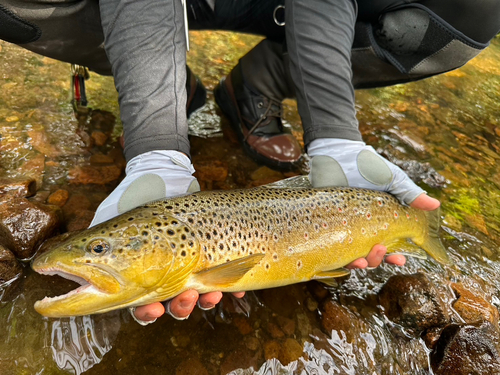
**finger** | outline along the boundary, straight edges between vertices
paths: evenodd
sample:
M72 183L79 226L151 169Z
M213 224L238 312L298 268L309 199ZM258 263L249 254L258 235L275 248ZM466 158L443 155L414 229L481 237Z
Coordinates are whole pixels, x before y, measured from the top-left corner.
M391 254L393 255L389 255L385 258L385 262L389 264L400 266L403 266L406 262L406 257L400 254Z
M212 293L208 293L201 295L198 301L198 305L201 309L206 310L212 309L218 303L219 303L223 296L221 292L210 292Z
M170 315L176 319L180 320L187 319L193 310L196 305L199 295L197 291L193 290L188 290L173 298L167 305L167 311Z
M420 194L410 205L411 207L424 210L427 211L431 211L438 208L440 205L440 201L425 194Z
M367 267L368 265L368 263L366 259L364 258L360 258L352 262L345 267L348 269L354 269L359 268L363 269Z
M243 298L245 294L244 290L243 292L238 292L232 293L233 296L237 298Z
M372 249L366 258L368 264L369 265L367 266L372 268L377 267L381 264L384 259L386 252L387 254L387 249L384 245L376 244Z
M147 322L152 321L162 316L165 312L165 307L159 302L139 307L138 306L135 310L134 314L137 319Z

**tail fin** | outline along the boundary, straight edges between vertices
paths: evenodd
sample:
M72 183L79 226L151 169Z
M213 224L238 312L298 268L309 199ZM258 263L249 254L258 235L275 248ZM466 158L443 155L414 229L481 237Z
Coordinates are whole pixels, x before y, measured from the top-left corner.
M427 219L429 227L428 230L428 235L420 246L430 255L439 262L443 264L453 264L439 238L438 234L440 227L440 209L438 208L435 210L426 212Z

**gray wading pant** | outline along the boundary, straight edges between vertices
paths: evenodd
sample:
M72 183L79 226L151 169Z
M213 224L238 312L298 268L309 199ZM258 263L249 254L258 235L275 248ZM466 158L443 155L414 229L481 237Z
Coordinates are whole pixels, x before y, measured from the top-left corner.
M429 0L425 1L371 0L314 0L286 0L285 27L280 27L273 21L273 11L284 0L188 0L190 29L224 29L259 34L269 37L240 60L239 66L249 86L267 96L280 100L286 97L297 97L303 124L306 144L320 136L361 140L355 115L353 86L357 88L381 86L410 81L441 73L461 66L484 49L500 28L500 3L496 0ZM156 149L173 149L189 154L185 108L185 43L181 0L99 0L0 0L0 38L46 56L87 66L98 73L109 74L111 66L120 98L120 108L125 130L125 154L128 160L142 153Z

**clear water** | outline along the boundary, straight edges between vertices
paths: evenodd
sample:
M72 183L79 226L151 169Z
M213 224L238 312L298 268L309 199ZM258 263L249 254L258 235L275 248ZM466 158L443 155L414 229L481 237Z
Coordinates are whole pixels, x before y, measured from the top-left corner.
M412 84L357 92L358 115L365 140L376 148L397 159L428 163L447 180L443 189L421 183L430 193L442 201L444 219L441 236L456 265L446 268L430 260L410 259L404 269L383 265L376 270L356 271L340 288L331 290L329 298L340 303L349 323L349 329L325 332L320 325L321 313L311 292L312 286L305 284L251 293L243 301L227 296L215 310L204 312L196 310L188 320L180 322L166 316L147 328L136 325L124 311L69 319L46 319L33 310L33 302L47 294L55 295L72 289L72 283L55 277L46 277L35 274L26 266L22 279L0 291L0 374L136 374L150 371L163 374L290 374L430 374L427 348L421 339L412 337L386 319L377 305L376 293L391 275L423 272L436 283L445 299L452 300L449 281L461 281L472 289L480 291L498 308L500 302L499 221L500 170L496 167L500 154L499 94L500 74L500 43L495 41L484 53L459 70ZM67 177L74 166L90 165L90 158L95 149L88 149L81 134L89 122L75 120L69 101L69 65L38 56L6 43L1 43L0 120L0 177L34 176L40 184L39 196L62 187L74 194L87 193L91 210L113 189L113 185L75 185ZM227 130L227 125L209 94L209 103L192 120L193 161L221 161L227 165L229 174L225 182L205 181L206 188L248 187L261 181L255 176L263 170L244 155ZM226 33L192 33L188 62L210 91L249 48L258 42L258 38ZM89 106L119 115L112 78L93 75L88 82ZM286 101L286 121L299 138L300 124L293 101ZM122 130L118 120L111 140L98 151L106 152L119 147L115 141Z

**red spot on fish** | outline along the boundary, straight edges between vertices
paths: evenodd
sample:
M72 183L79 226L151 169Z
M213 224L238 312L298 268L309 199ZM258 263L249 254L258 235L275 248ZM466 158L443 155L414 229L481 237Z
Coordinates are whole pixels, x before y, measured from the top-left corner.
M372 217L371 213L369 211L366 215L366 216L369 221Z
M394 215L394 217L397 219L399 216L397 212L395 210Z
M347 225L347 221L345 218L343 221L343 225Z

